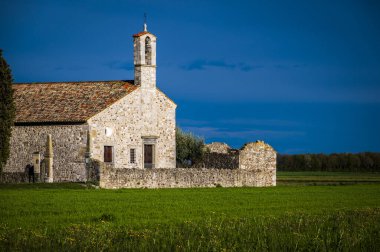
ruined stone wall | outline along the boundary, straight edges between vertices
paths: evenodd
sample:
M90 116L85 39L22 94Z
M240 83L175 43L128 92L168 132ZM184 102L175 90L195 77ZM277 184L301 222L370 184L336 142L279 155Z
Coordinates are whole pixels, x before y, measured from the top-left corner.
M218 153L214 152L209 154L224 155L229 155L228 158L231 159L231 154L235 155L234 157L239 160L239 163L235 163L231 166L239 166L233 169L217 167L199 168L153 169L133 169L115 168L111 166L103 165L100 168L100 187L113 189L120 188L176 188L199 187L217 187L215 186L230 187L255 186L259 187L276 185L276 152L271 146L260 141L256 142L247 144L239 151L233 151L229 150L228 153Z
M217 142L212 142L211 144L207 144L205 145L208 150L212 153L222 153L227 154L231 149L232 148L225 143Z
M104 146L114 146L114 167L133 168L143 169L143 147L144 141L143 137L151 137L155 139L155 168L175 168L176 164L175 133L175 113L176 105L161 92L156 89L144 89L140 88L118 101L102 112L88 120L92 139L93 139L91 152L94 159L104 161ZM130 163L130 150L135 148L136 158L135 163ZM109 134L107 136L107 129Z
M214 143L204 145L207 149L207 150L203 157L202 162L194 165L194 167L199 168L207 168L228 169L237 169L239 166L239 151L232 148L225 143L217 142L212 142Z
M54 153L53 166L54 182L65 181L86 181L86 170L84 164L85 160L84 156L86 148L86 142L88 126L86 125L61 125L57 126L16 126L12 128L12 136L10 142L10 156L4 170L5 173L25 173L25 165L32 162L32 156L33 152L40 152L43 157L46 147L46 139L48 134L52 134L53 148Z
M206 168L227 169L238 169L239 167L239 151L235 150L234 151L230 151L227 153L217 153L215 152L205 153L203 157L202 162L196 164L192 167L199 168Z
M269 184L276 185L276 152L271 146L267 144L262 141L256 141L258 142L249 143L244 146L240 151L239 158L239 169L262 173L262 172L272 175L270 176L265 176L270 180L265 182Z
M255 172L247 170L213 169L182 168L168 169L133 169L113 168L104 166L101 170L100 177L100 187L108 189L129 188L180 188L203 187L216 187L220 186L225 187L239 187L248 186L252 187L257 186L272 186L268 182L270 179L271 174L264 172Z

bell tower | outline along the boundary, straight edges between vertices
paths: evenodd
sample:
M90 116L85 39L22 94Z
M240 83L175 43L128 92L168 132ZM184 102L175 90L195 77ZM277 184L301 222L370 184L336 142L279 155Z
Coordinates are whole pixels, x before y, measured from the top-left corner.
M144 23L144 27L142 32L133 35L134 41L134 81L135 85L140 85L142 89L154 89L156 86L156 36L147 31L147 23Z

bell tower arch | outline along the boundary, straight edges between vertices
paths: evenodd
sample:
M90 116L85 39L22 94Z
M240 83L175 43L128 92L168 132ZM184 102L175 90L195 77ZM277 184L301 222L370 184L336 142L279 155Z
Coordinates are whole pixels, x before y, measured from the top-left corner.
M134 35L133 34L134 42L134 69L135 85L140 85L144 89L152 89L156 87L156 36L149 32L148 32L146 23L144 23L144 30Z

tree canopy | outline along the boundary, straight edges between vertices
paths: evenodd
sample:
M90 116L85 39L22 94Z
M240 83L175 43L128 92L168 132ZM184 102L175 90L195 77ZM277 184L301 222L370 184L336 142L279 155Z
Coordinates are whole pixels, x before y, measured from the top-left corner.
M11 71L9 66L3 57L1 48L0 51L0 172L2 171L9 157L10 149L9 143L11 135L11 127L13 126L15 115L15 106L13 101L12 78Z
M176 131L176 152L177 167L190 167L197 163L202 161L204 152L204 140L201 138L196 136L189 132L185 132L180 129L177 126Z

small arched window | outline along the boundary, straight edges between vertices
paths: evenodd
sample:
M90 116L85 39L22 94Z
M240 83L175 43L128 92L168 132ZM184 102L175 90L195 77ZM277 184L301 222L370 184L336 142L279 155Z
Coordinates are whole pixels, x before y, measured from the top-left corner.
M147 36L145 40L145 62L147 65L151 65L152 63L152 55L151 40L149 36Z

